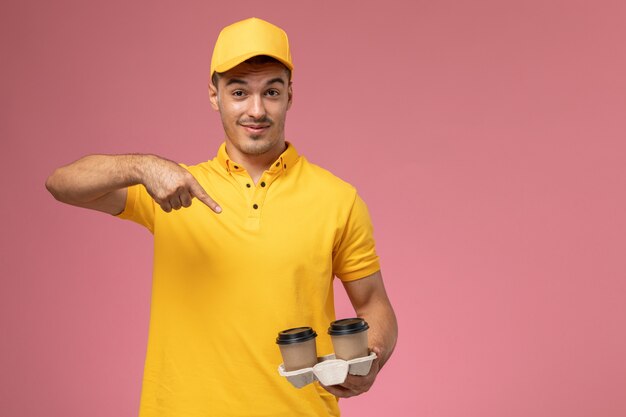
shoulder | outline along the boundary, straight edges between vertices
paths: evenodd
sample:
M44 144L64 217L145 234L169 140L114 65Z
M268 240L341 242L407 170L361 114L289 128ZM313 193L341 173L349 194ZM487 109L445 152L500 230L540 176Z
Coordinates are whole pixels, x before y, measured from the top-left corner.
M212 160L199 163L193 165L179 164L186 169L198 180L202 179L207 180L212 177L213 177L215 173L220 171L218 164Z
M202 162L197 164L191 165L189 165L184 163L180 163L178 164L191 172L199 172L206 171L210 169L211 163L213 161L205 161L207 162Z
M339 194L354 199L357 192L355 187L351 184L337 176L328 170L308 161L303 155L300 159L302 178L304 180L311 183L314 188L335 194Z

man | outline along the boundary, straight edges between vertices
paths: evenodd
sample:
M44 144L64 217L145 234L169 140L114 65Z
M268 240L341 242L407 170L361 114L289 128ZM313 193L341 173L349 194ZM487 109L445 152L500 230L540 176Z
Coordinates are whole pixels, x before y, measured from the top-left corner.
M394 349L397 333L396 319L384 289L367 209L353 187L298 155L293 145L285 141L284 129L287 110L292 106L292 62L286 34L280 28L254 17L231 25L222 30L213 51L209 92L212 107L220 113L226 139L213 160L189 167L152 155L90 155L55 171L46 184L51 193L62 202L109 213L142 224L154 234L155 244L151 316L140 412L140 416L339 416L337 397L350 397L367 391ZM318 331L318 355L333 353L327 329L334 316L332 277L340 277L357 314L369 323L369 346L378 355L368 376L349 376L343 385L324 387L315 383L298 390L276 372L282 360L274 339L280 330L309 325Z

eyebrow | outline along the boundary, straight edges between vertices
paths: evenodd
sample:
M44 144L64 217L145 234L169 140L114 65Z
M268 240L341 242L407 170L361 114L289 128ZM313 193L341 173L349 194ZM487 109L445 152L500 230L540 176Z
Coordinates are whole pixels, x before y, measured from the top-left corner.
M227 86L234 84L240 84L247 85L247 82L241 79L233 78L231 78L231 79L227 81L226 86Z
M266 85L270 85L277 82L283 85L284 86L285 84L284 80L281 78L277 77L268 81Z
M245 80L236 78L232 78L227 81L226 86L229 86L233 84L239 84L246 85L248 84ZM279 83L283 85L284 87L285 83L284 81L281 77L277 77L270 80L266 83L266 85L270 85L275 83Z

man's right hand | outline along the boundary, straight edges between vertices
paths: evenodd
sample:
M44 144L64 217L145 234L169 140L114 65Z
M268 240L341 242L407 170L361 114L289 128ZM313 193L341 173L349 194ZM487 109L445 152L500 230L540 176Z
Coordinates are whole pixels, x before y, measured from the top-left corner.
M222 212L221 208L206 192L189 171L172 161L154 156L149 156L140 169L141 173L141 182L154 200L166 212L190 206L192 202L192 198L195 197L217 213Z

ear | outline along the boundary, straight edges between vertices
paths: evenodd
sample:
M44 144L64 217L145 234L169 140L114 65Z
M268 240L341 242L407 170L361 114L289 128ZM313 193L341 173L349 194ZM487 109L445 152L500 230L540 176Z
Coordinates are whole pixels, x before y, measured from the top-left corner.
M219 111L219 100L217 87L211 82L209 82L208 87L209 98L211 105L211 106L214 110Z
M293 96L292 84L292 81L289 81L288 88L288 104L287 109L291 109L290 108L292 104Z

